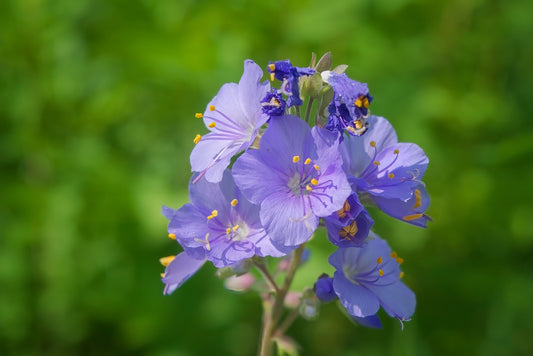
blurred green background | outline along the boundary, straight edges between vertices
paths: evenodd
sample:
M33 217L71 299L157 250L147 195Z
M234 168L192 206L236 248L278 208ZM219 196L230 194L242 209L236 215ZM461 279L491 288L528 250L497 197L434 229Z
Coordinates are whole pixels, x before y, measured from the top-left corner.
M402 332L398 322L383 315L384 330L376 331L354 326L332 303L324 306L317 321L298 320L289 332L303 347L306 355L532 355L533 315L533 126L530 119L533 112L533 2L468 0L309 1L79 0L3 0L0 7L0 355L140 354L144 355L251 355L256 352L261 310L258 296L227 292L208 265L171 296L162 296L158 258L179 251L166 236L166 219L159 213L162 204L176 208L188 201L186 188L190 173L189 156L195 134L207 131L196 118L224 82L239 81L245 58L253 59L264 68L268 61L290 58L295 65L308 66L311 54L332 51L334 64L349 63L348 75L368 84L375 99L372 112L389 118L402 141L419 143L431 159L425 180L433 201L428 212L435 220L423 231L373 211L377 230L405 259L406 281L418 295L417 313ZM331 249L323 235L310 242L314 252L310 263L301 271L299 284L309 284L323 270L329 270L325 259Z

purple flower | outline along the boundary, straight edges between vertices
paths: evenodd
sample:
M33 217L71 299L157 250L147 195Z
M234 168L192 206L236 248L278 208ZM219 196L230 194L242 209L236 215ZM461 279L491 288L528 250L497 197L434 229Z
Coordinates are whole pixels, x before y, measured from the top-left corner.
M415 294L400 280L403 276L399 266L404 261L396 253L392 252L386 241L376 236L361 247L340 248L329 257L329 263L336 268L333 279L333 289L343 305L350 315L359 318L366 318L375 315L381 306L391 316L403 321L409 320L414 312L416 303Z
M333 285L333 279L326 274L322 274L314 284L314 292L318 299L324 302L329 302L334 300L338 298L334 290Z
M261 101L269 91L270 87L268 82L259 83L263 73L260 67L251 60L245 60L244 65L244 72L239 83L228 83L223 85L217 94L209 104L203 115L198 113L196 117L203 117L204 122L210 132L204 136L197 135L194 141L196 145L191 153L190 160L193 172L202 172L196 178L200 179L204 174L207 181L214 183L221 181L224 170L229 164L232 157L239 152L249 147L253 142L261 126L268 120L269 116L263 113Z
M294 67L289 60L283 60L268 64L268 70L271 75L271 80L276 79L282 81L280 92L288 96L287 104L288 108L295 105L299 106L303 104L302 99L301 101L299 90L299 77L303 75L312 75L315 71L310 68L306 68Z
M345 202L342 208L324 219L329 238L332 243L340 247L346 247L361 246L367 237L374 222L368 213L359 201L357 194L352 193Z
M345 170L353 189L362 197L369 198L385 212L392 216L415 225L424 226L429 219L424 213L429 204L429 198L421 181L429 161L423 150L418 145L411 143L398 143L396 132L388 121L384 117L370 116L368 120L370 127L366 134L361 137L350 136L342 142L339 148L343 158Z
M321 74L324 81L332 86L334 93L334 97L328 108L330 115L325 128L331 131L340 131L341 133L345 130L352 135L359 136L363 134L367 129L366 119L369 114L369 106L373 99L369 92L367 84L350 79L345 73L340 74L330 71L324 71ZM339 138L343 139L342 134Z
M270 116L280 116L285 113L286 103L281 94L276 91L272 91L267 93L266 97L261 101L262 109L264 113Z
M260 215L261 221L272 240L283 246L297 246L308 240L318 225L319 217L325 217L340 209L351 191L350 187L342 168L342 162L338 150L338 143L329 146L321 136L319 128L315 127L311 130L306 122L294 116L273 117L269 126L262 137L259 150L249 150L237 159L233 167L233 175L238 186L249 200L261 206Z
M159 261L166 266L165 272L162 277L162 281L165 285L163 294L170 294L179 287L195 273L206 262L205 258L195 259L197 258L192 257L185 252L183 252L175 256L171 256L163 258Z
M285 255L288 251L282 252L274 247L269 237L261 225L259 217L259 207L248 202L236 187L230 173L226 170L220 183L210 183L202 178L195 185L191 182L189 186L191 203L186 204L177 210L164 207L163 212L166 217L170 219L168 227L169 233L174 234L177 240L191 257L199 259L205 258L213 262L217 268L233 265L254 255L279 257Z

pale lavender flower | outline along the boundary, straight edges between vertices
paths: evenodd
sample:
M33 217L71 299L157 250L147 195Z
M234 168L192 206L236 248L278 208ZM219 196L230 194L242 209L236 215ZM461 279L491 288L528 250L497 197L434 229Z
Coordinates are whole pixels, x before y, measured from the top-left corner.
M248 148L253 142L260 128L270 117L262 111L261 101L269 91L271 85L267 82L260 83L263 73L261 68L251 60L245 60L244 65L244 72L238 84L234 83L228 83L223 85L217 94L208 105L203 115L198 113L196 117L202 117L206 126L210 131L206 136L197 135L194 141L196 145L191 153L190 161L193 172L200 172L196 179L200 179L204 174L207 181L214 183L219 182L222 178L223 173L234 155Z
M306 122L295 116L288 115L272 118L269 126L261 140L259 150L249 150L237 159L232 170L236 183L246 197L254 203L261 206L260 215L262 223L272 240L282 246L296 246L308 240L317 227L320 217L328 216L342 207L351 190L345 174L342 169L342 160L338 152L338 144L329 146L320 135L320 129L316 127L311 130Z
M424 213L429 204L429 198L424 188L424 184L421 180L424 174L429 161L423 150L417 145L413 143L398 143L396 132L388 121L384 117L370 116L368 120L370 127L365 135L360 137L350 136L342 142L339 149L342 155L345 169L353 189L358 193L360 198L368 198L372 200L385 212L392 216L415 225L424 226L430 218Z
M404 275L399 266L404 261L396 253L392 252L386 241L376 236L361 247L340 248L330 256L329 262L335 269L332 285L337 296L350 315L359 318L366 318L375 315L381 306L390 316L402 321L410 320L416 305L415 294L400 280Z
M176 239L189 255L199 259L203 257L213 262L216 267L224 267L234 265L255 255L281 257L291 250L281 251L273 246L272 242L260 223L259 214L259 207L249 202L236 187L229 171L226 171L220 183L209 183L202 177L195 185L191 182L189 186L191 203L186 204L177 210L164 207L162 212L170 219L168 230Z

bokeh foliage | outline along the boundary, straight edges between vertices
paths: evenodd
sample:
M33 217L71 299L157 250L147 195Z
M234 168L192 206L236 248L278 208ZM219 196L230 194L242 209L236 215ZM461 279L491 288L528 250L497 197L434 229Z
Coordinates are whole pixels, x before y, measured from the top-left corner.
M307 65L312 51L321 54L331 49L335 64L349 63L348 75L368 84L375 98L372 111L388 118L397 129L400 140L421 144L431 160L425 180L433 201L428 213L435 219L426 230L412 227L373 211L377 230L405 259L406 281L419 296L416 316L402 332L397 322L384 317L384 331L368 330L352 325L334 304L325 305L317 321L297 321L290 332L303 346L306 355L475 355L532 354L533 310L533 226L533 124L533 68L533 1L452 0L439 2L418 0L360 1L338 0L267 1L129 0L7 0L0 2L0 354L54 354L249 355L256 351L260 319L260 302L257 296L228 293L207 266L172 296L163 298L158 258L179 251L166 236L166 221L160 214L161 204L178 207L187 201L186 186L191 173L188 158L194 135L206 130L193 114L202 110L223 83L240 79L243 59L251 58L264 67L269 61L289 58L297 65ZM310 243L316 252L300 275L300 285L310 284L320 271L328 269L326 258L332 249L320 234Z

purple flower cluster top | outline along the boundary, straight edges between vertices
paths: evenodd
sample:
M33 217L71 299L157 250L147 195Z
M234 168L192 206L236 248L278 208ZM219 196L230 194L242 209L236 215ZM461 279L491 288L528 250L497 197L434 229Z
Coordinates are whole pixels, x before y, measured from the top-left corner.
M384 118L370 114L372 99L367 84L349 78L344 72L346 65L331 69L322 60L307 67L294 67L289 60L272 62L265 66L273 86L268 80L262 81L264 71L252 60L245 60L243 74L238 83L224 84L202 113L195 116L202 119L209 133L195 136L190 161L193 173L189 185L189 202L178 209L163 207L163 214L169 219L168 234L184 249L179 255L162 258L161 263L167 267L162 278L165 295L173 292L209 260L217 268L233 271L237 276L248 271L251 265L266 258L281 258L280 267L292 252L309 241L317 229L325 228L329 240L337 249L329 258L329 263L335 270L332 276L319 276L313 288L312 298L325 302L338 300L354 320L364 326L382 327L377 314L379 309L403 322L411 319L415 309L415 294L401 281L404 274L400 269L403 259L390 249L389 244L371 230L374 222L366 207L375 206L395 219L424 228L430 219L426 214L429 198L422 179L429 161L423 150L416 144L399 142L394 127Z

